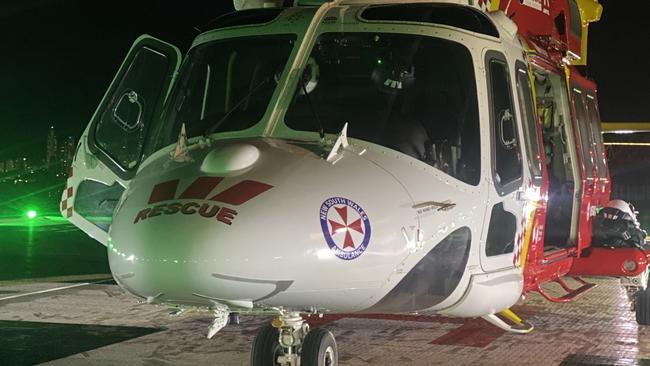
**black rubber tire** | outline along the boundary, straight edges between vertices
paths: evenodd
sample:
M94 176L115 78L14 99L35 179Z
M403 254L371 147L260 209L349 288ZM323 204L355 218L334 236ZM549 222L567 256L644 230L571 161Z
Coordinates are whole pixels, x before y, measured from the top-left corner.
M650 293L649 288L637 291L636 296L636 302L635 306L636 320L639 325L650 325Z
M303 342L301 353L301 366L338 366L338 352L336 342L331 332L323 328L315 328L308 333ZM328 347L331 347L332 353L331 363L325 362L325 355Z
M277 366L276 358L278 354L279 346L279 334L278 329L273 327L269 324L259 328L253 343L251 354L251 366Z

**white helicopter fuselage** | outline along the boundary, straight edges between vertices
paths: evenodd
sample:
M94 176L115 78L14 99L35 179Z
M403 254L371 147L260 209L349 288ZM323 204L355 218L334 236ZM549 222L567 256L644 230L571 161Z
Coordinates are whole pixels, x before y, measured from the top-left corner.
M526 52L516 35L516 26L501 13L489 14L467 7L493 24L499 36L484 34L451 25L365 20L360 16L366 5L318 8L295 7L284 10L272 22L221 28L205 32L196 39L191 49L228 39L291 34L295 39L283 70L261 118L248 128L187 137L180 156L174 152L183 138L149 153L131 174L117 174L110 167L110 160L119 165L119 160L94 157L109 146L90 147L102 135L94 130L102 114L101 106L83 136L68 186L77 188L85 180L123 187L108 230L102 230L81 212L67 210L78 198L71 194L63 211L71 221L108 246L110 269L119 285L149 302L186 306L211 307L216 303L235 309L276 308L330 312L403 312L429 310L453 316L474 317L497 313L513 305L523 295L524 233L531 208L526 195L539 189L530 183L521 102L517 96L518 64L527 65ZM331 34L400 34L440 40L460 46L469 54L475 84L478 146L476 179L469 183L441 168L384 145L346 134L327 133L322 139L316 131L299 131L285 124L285 114L293 102L297 83L320 35ZM518 150L519 175L502 187L495 156L497 121L502 130L505 123L513 122L517 144L507 146ZM493 59L506 65L511 107L495 121L493 86L495 74L489 71ZM496 206L509 218L503 229L512 247L497 253L487 253L489 229L501 230L494 221ZM335 121L353 130L355 120ZM175 78L169 100L173 99L180 82ZM119 99L107 94L102 106ZM111 109L117 117L119 102Z

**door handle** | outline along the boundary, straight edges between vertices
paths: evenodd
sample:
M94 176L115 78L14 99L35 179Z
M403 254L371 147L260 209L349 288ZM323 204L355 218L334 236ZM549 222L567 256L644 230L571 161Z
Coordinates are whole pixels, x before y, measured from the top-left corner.
M525 191L523 190L517 190L515 193L515 199L518 201L528 201L527 195Z
M436 207L437 211L447 211L453 209L456 205L456 204L449 200L447 200L443 202L432 201L428 201L414 205L411 207L415 209L420 209L430 207Z

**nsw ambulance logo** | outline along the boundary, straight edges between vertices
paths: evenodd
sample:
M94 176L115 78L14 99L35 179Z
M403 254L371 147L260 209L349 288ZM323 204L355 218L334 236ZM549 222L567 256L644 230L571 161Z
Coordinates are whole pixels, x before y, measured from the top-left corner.
M330 248L338 258L346 260L352 260L360 256L367 249L371 235L371 228L370 221L364 210L357 204L351 200L340 197L333 197L324 201L320 208L320 221L323 234L327 243Z
M244 180L216 193L212 192L222 181L224 177L199 176L176 196L181 180L177 179L159 183L154 186L147 202L150 206L140 210L132 223L137 224L142 221L158 216L179 214L186 215L195 215L207 218L213 218L230 226L238 213L232 206L238 206L242 205L272 188L274 186L251 180Z

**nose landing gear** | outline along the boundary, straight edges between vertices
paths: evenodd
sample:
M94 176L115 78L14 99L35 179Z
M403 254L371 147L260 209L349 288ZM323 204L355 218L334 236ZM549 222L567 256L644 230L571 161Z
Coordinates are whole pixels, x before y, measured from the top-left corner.
M338 366L338 352L336 342L332 333L323 328L310 329L308 324L302 318L299 312L283 312L269 324L260 328L254 341L251 356L251 366Z
M230 312L228 307L224 305L215 302L213 310L215 318L213 322L209 328L207 338L210 339L218 332L222 329L228 324L229 316Z
M648 284L650 273L650 264L642 273L637 276L631 277L622 277L621 282L627 293L631 306L631 310L635 312L636 320L639 325L650 325L650 288L648 288Z
M307 334L303 342L301 356L301 365L305 365L332 366L337 365L338 357L337 344L331 332L323 328L316 328Z

